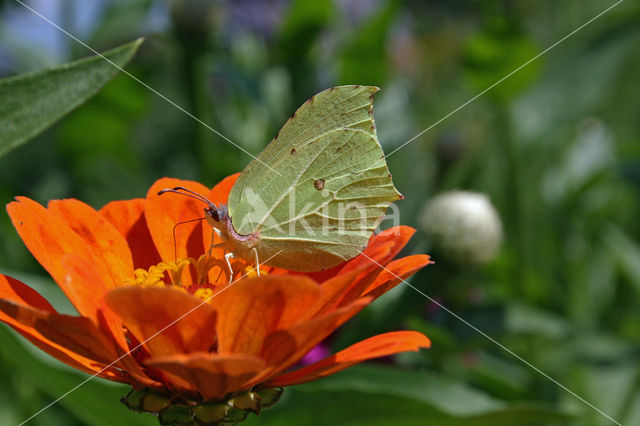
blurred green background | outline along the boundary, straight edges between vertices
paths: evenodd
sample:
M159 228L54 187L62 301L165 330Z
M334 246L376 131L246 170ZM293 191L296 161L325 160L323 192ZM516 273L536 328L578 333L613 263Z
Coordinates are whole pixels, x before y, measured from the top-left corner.
M625 1L549 52L387 158L396 185L406 198L398 203L401 223L419 228L406 253L431 253L436 262L412 278L410 283L624 425L640 423L640 15L638 2ZM145 35L146 39L127 70L255 155L260 152L298 105L321 89L342 84L369 84L381 87L374 104L380 144L389 153L611 5L613 1L440 0L407 2L380 0L97 1L41 0L27 3L100 52ZM246 424L514 425L535 424L608 425L611 421L410 288L400 285L345 326L329 343L336 350L373 334L396 329L415 329L431 337L433 348L356 368L322 381L286 390L284 401ZM157 178L168 176L198 180L209 186L246 166L251 158L122 73L89 101L36 138L0 159L0 204L22 194L41 202L72 196L99 208L110 200L142 197ZM0 330L0 424L18 424L85 378L42 355L2 326ZM496 254L479 263L453 254L425 229L424 205L437 194L454 189L483 192L494 205L502 223L502 242ZM42 69L87 56L90 52L14 1L0 1L0 77ZM129 413L117 400L127 390L98 379L88 383L29 422L35 425L76 425L155 424L152 416ZM34 286L62 310L69 310L58 290L31 257L4 214L0 216L0 269Z

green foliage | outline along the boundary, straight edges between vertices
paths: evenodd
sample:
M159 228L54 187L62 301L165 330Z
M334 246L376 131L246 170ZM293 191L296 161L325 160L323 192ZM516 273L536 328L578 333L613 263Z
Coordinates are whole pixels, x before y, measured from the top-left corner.
M282 61L290 70L296 92L306 92L305 99L312 95L314 91L309 91L309 85L313 84L314 60L313 50L322 32L329 24L334 14L334 6L332 0L320 0L311 2L303 0L293 0L289 5L281 26L278 52Z
M381 425L396 424L400 418L403 425L514 425L539 424L568 421L572 418L547 408L518 406L511 407L481 392L441 376L423 371L411 373L389 368L372 366L360 366L319 382L302 386L292 392L289 398L286 392L283 400L273 408L261 414L259 418L252 418L245 424L266 425L285 425L294 423L301 426L322 424L359 425ZM325 407L321 411L316 407Z
M525 37L517 28L512 28L507 21L492 22L489 27L469 40L465 54L467 65L467 74L469 81L475 90L482 91L493 85L501 78L505 77L533 58L540 52L540 48L535 45L530 38ZM511 79L506 79L494 88L488 95L503 98L507 98L516 94L529 86L540 70L540 63L536 60L517 71L519 77Z
M108 59L111 63L99 56L83 59L55 68L0 80L0 118L0 133L2 137L0 147L0 157L39 133L57 121L66 114L86 101L119 72L118 67L122 67L130 60L141 43L141 39L104 53L104 57Z
M396 1L388 1L381 7L364 23L352 35L351 39L346 42L340 59L341 66L339 80L343 84L350 84L360 82L366 82L366 84L383 86L388 78L388 69L389 65L385 59L385 55L379 55L386 50L390 28L394 21L398 9Z

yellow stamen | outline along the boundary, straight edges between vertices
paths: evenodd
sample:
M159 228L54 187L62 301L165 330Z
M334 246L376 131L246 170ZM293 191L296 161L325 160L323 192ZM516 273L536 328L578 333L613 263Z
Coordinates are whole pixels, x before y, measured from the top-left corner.
M196 260L190 257L180 259L174 262L163 262L152 266L147 270L137 268L134 272L134 277L124 281L124 285L134 285L144 287L172 287L191 294L203 300L209 300L214 293L218 274L210 279L209 274L212 269L218 267L228 279L229 273L226 261L203 254ZM257 271L254 266L248 265L243 268L243 262L239 261L232 263L236 272L243 271L242 278L249 277L254 277L258 275ZM192 274L189 265L196 271L196 283L188 285L183 281L184 274ZM267 275L267 270L260 269L261 275Z
M244 268L244 277L250 278L253 277L257 277L258 275L258 271L255 266L254 266L249 265ZM260 269L260 275L269 275L266 271L261 268Z
M175 262L170 262L158 264L160 265L168 272L170 278L173 285L182 287L183 286L181 278L185 269L191 262L191 258L182 258Z
M196 297L204 301L206 301L210 300L214 293L212 288L199 288L192 294Z
M223 260L214 258L205 254L201 255L197 261L192 258L189 258L189 261L196 271L197 275L197 282L199 285L203 285L209 282L209 278L208 275L210 270L215 267L226 268L226 264Z
M157 286L165 286L164 280L165 270L162 263L158 265L151 266L148 271L143 269L136 269L134 272L134 278L130 279L126 279L124 282L125 285L136 285L144 287Z

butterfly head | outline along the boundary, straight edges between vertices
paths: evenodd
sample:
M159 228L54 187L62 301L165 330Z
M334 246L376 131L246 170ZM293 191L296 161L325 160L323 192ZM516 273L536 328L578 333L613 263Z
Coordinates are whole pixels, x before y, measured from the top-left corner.
M212 204L204 209L205 213L205 217L208 223L212 226L218 229L223 229L226 220L228 216L227 206L222 205L218 207Z
M205 218L210 225L216 228L221 229L225 220L227 217L227 210L226 206L217 206L205 197L200 194L181 186L164 189L158 192L158 195L162 195L166 193L170 192L190 197L198 200L208 205L204 208Z

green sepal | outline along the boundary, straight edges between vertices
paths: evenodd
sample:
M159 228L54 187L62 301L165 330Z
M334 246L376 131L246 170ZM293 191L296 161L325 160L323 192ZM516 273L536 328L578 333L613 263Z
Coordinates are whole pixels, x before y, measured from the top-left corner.
M257 392L260 399L260 409L264 409L269 408L276 404L281 397L284 391L283 388L272 388L270 389L264 389Z
M132 389L127 395L121 398L121 402L128 408L132 410L138 411L142 411L142 401L147 393L146 391L141 391Z
M234 397L228 400L228 404L235 408L239 410L244 410L252 412L258 414L261 408L261 399L258 393L254 392L247 392L247 393Z
M126 396L121 399L122 403L130 409L135 411L150 413L157 417L162 426L185 426L189 425L210 426L229 426L237 424L245 420L250 413L259 414L261 410L271 407L280 399L284 389L278 388L276 389L266 389L255 392L250 391L232 397L226 400L212 401L205 402L188 398L183 395L176 395L172 397L151 389L139 390L132 389Z
M167 408L171 405L171 400L156 394L148 393L145 397L142 402L142 407L143 411L150 412L158 412Z
M158 417L159 421L161 425L172 426L177 426L181 425L188 426L193 424L192 407L187 405L179 404L175 404L159 412Z
M121 402L130 409L135 411L157 413L172 405L172 401L168 398L148 390L138 390L132 389L125 397L121 398Z
M207 404L205 405L199 405L193 408L193 417L197 424L204 425L217 424L227 419L228 414L233 408L227 404Z
M239 423L243 421L247 418L250 413L251 412L237 409L233 409L228 413L227 418L223 420L222 424L231 424L231 425ZM207 426L214 426L214 424L206 425Z

